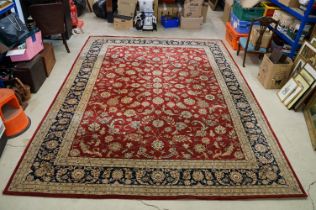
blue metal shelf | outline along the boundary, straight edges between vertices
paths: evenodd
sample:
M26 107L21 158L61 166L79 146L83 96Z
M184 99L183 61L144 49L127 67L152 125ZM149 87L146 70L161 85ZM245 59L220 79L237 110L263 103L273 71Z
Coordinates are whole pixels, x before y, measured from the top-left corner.
M284 5L277 0L270 0L270 2L271 2L293 16L302 21L306 19L304 12L297 8L292 8ZM309 16L309 14L307 14L307 22L314 23L316 22L316 16ZM311 2L315 2L312 0L311 0Z
M13 0L11 4L6 6L5 8L1 9L0 10L0 15L4 14L9 11L13 8L14 8L16 14L18 14L18 11L14 0Z
M279 7L286 12L293 16L297 19L301 21L300 27L298 31L294 40L285 34L279 31L276 31L276 34L282 38L287 44L291 45L291 52L289 56L292 58L295 56L297 50L300 46L300 38L304 29L305 25L309 23L316 23L316 16L311 16L310 14L315 0L310 0L306 8L306 11L304 12L297 8L291 8L281 3L277 0L270 0L270 2L271 2Z
M274 32L288 44L292 46L293 44L294 46L295 41L287 35L285 33L281 32L278 30L277 30Z

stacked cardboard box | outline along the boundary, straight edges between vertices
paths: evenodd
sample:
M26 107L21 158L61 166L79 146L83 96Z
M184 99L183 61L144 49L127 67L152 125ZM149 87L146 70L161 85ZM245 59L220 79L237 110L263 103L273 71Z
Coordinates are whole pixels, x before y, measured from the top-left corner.
M118 0L118 15L127 16L133 17L134 16L137 2L137 0Z
M204 0L185 0L183 8L183 16L181 16L181 28L184 29L200 29L203 23L203 19L202 12L203 4Z
M118 4L117 15L115 15L114 20L114 28L120 30L126 30L132 28L133 28L133 18L135 14L136 4L137 6L137 0L118 0Z

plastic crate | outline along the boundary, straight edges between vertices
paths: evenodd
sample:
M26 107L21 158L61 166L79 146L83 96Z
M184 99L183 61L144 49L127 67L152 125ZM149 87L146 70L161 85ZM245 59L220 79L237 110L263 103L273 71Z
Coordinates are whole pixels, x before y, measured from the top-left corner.
M164 28L170 28L179 27L180 22L178 17L162 16L161 17L161 24L162 24Z
M272 3L270 2L261 2L261 4L264 8L265 10L263 16L272 17L274 13L274 11L279 9L281 9Z
M231 26L230 22L227 22L226 25L226 33L225 37L227 41L235 51L236 49L237 51L239 42L240 37L248 37L248 34L243 34L236 32L232 26Z
M258 18L263 16L265 9L264 7L259 7L247 8L243 8L241 4L237 1L235 1L233 5L233 11L236 16L241 20L246 21L250 21Z
M231 25L235 30L236 31L239 33L249 33L251 24L253 22L249 21L243 21L238 18L233 12L231 12L231 16L230 21ZM260 23L255 23L255 25L257 25Z

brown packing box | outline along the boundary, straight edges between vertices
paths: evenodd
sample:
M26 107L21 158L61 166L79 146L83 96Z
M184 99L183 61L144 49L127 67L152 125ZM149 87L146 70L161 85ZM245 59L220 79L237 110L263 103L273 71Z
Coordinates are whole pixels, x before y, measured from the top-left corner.
M187 17L181 16L181 22L180 27L183 29L201 29L203 23L203 19L202 15L201 17Z
M127 6L126 5L118 7L118 13L119 15L128 16L134 17L136 6L137 5L133 6L134 5Z
M119 15L128 16L134 17L136 7L137 3L137 0L119 0L118 3L118 13Z
M230 17L232 6L234 2L233 0L225 0L225 3L223 15L223 19L225 23L230 21Z
M136 5L137 4L137 0L118 0L118 5L131 5L129 4Z
M184 17L201 17L202 15L203 0L186 0L184 3L183 9L183 13Z
M203 21L205 24L207 16L207 15L209 4L204 2L203 4L202 11Z
M46 74L48 76L49 76L56 62L54 51L53 45L50 43L44 43L44 49L40 54L43 58Z
M278 1L286 6L294 8L298 8L299 7L299 3L298 0L280 0Z
M117 16L115 17L114 18L114 28L118 30L127 30L133 28L133 19L132 17L122 16Z
M272 31L265 31L265 33L264 33L262 38L260 47L263 48L268 48L272 37ZM254 47L260 35L259 30L258 28L254 27L253 26L250 38L250 43L254 45Z
M292 60L289 58L287 58L287 64L275 64L271 61L269 57L272 54L268 53L270 54L265 54L261 64L260 67L258 75L258 79L263 86L267 89L278 89L282 87L287 81L293 64Z

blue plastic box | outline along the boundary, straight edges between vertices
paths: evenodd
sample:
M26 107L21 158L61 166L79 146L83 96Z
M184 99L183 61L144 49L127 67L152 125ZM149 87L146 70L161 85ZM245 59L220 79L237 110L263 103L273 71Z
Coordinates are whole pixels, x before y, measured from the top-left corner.
M243 21L239 19L238 18L232 11L231 13L231 17L230 21L233 28L239 33L248 34L250 30L251 22L252 21ZM257 25L260 23L255 23L255 25Z
M180 21L178 17L162 16L161 17L161 24L162 24L164 28L168 28L179 27Z

